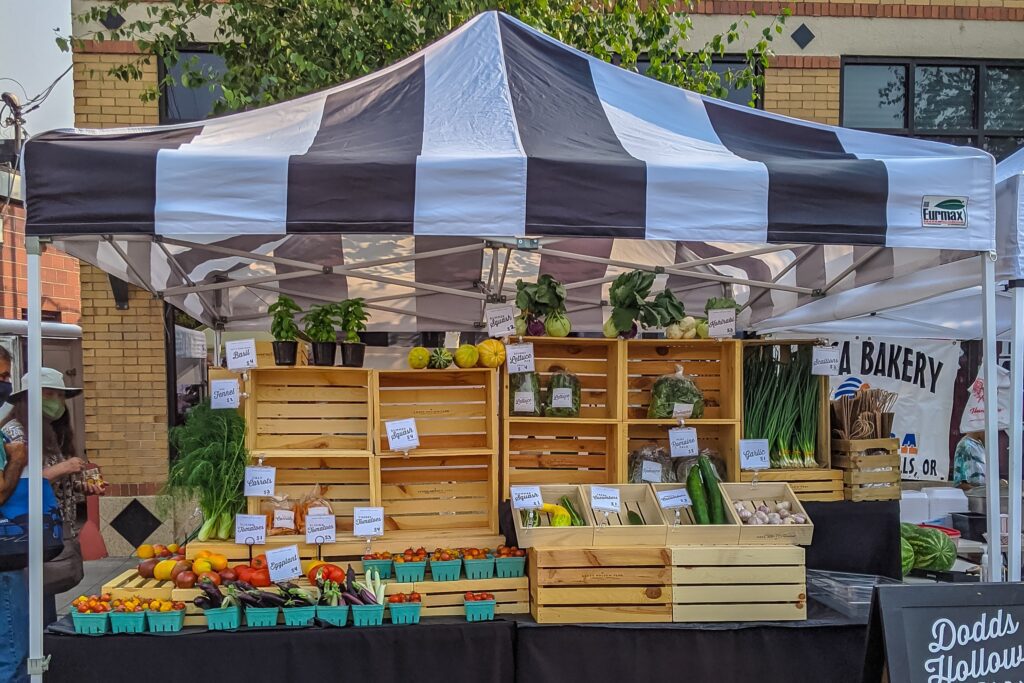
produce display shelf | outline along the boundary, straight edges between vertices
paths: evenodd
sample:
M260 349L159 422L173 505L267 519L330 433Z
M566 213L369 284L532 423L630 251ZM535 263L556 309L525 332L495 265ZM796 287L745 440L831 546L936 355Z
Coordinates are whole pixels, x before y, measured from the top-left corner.
M679 509L679 521L677 525L675 511L662 509L658 506L666 527L666 545L671 546L682 545L733 546L739 544L740 530L740 521L733 506L725 504L725 513L728 520L728 524L697 524L690 506ZM650 484L654 492L667 491L685 488L685 484L679 483Z
M509 496L510 486L530 484L600 484L624 481L626 477L621 423L613 421L583 422L571 420L534 417L536 418L508 420L504 426L504 448L502 453L505 497Z
M520 548L539 547L576 547L593 545L594 535L593 520L587 515L582 490L578 485L556 485L540 485L541 496L544 503L560 504L560 499L565 496L569 498L576 510L581 516L585 526L553 527L550 523L550 516L542 511L537 514L538 526L527 527L519 510L512 510L513 523L516 531L517 544Z
M603 418L588 418L556 417L534 416L510 416L506 420L511 423L532 423L541 422L555 424L599 425L614 424L618 424L619 420Z
M739 483L724 483L720 485L725 497L726 506L735 509L735 503L742 503L749 509L754 510L758 506L764 504L771 509L774 504L784 501L790 503L790 513L801 514L806 518L806 524L777 525L769 524L757 525L741 524L739 542L743 545L811 545L814 528L813 523L794 491L787 482L758 482L757 484Z
M140 576L134 567L107 581L101 588L101 593L109 593L112 599L128 599L135 596L146 599L152 599L169 600L176 584L172 581L158 581L154 579L147 579Z
M893 438L888 439L836 440L832 442L832 464L843 471L844 490L845 498L852 501L883 500L898 500L901 496L900 478L901 474L900 440Z
M740 422L736 419L726 418L687 418L683 420L684 426L690 427L730 425L736 425ZM625 421L630 425L648 425L672 427L676 427L680 426L680 419L656 419L636 418Z
M699 451L708 450L724 464L725 468L723 475L726 481L735 481L739 479L739 443L741 427L738 421L726 421L721 423L692 420L685 420L685 426L696 428ZM669 430L680 425L677 421L646 421L640 422L630 421L623 427L626 441L623 451L627 454L648 445L655 444L663 448L666 454L670 454L669 439Z
M838 470L819 468L787 469L781 467L759 471L757 478L759 482L777 482L788 483L799 499L805 501L828 502L840 501L844 499L843 484L843 472ZM754 472L742 471L740 479L744 482L750 482L754 480Z
M620 513L608 513L595 509L591 505L591 486L587 485L581 486L584 503L594 529L594 545L599 547L644 546L665 546L667 537L667 526L661 513L661 508L649 484L615 484L607 487L619 490ZM641 523L637 524L633 521L638 517Z

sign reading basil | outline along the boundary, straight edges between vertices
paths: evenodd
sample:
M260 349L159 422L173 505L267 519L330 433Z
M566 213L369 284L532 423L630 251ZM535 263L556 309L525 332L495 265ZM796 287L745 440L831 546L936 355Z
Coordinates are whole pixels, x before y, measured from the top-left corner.
M266 534L266 515L259 515L239 514L235 516L235 531L234 536L236 544L249 545L261 545L265 544Z
M360 538L371 538L383 536L384 532L384 512L383 507L357 507L353 509L353 536Z
M516 314L516 309L512 304L486 307L486 317L489 336L495 338L511 336L515 333L515 325L514 321Z
M255 343L254 339L226 341L225 346L227 366L229 370L244 370L257 367L257 360Z
M243 492L245 496L258 496L265 497L274 495L276 475L276 468L264 466L246 466L244 474L244 490Z
M277 583L297 578L302 575L301 566L297 545L291 545L279 548L269 549L265 552L271 581Z
M420 443L415 418L406 418L408 419L394 420L385 422L385 428L390 450L398 452L404 452L418 448Z
M544 505L539 486L510 486L512 508L519 510L524 510L539 509Z

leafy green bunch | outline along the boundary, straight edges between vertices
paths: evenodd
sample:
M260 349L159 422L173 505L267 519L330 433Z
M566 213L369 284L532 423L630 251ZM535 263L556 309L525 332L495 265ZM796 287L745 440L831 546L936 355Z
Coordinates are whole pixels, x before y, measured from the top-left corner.
M311 306L303 317L304 332L310 341L317 343L332 342L336 340L335 325L340 323L338 316L338 304L321 304Z
M277 301L269 306L268 311L272 317L271 322L271 332L275 340L280 342L296 340L299 333L299 329L295 322L295 315L302 310L292 299L281 294Z
M337 304L335 311L341 327L346 335L346 341L350 343L360 343L359 333L367 329L366 322L369 316L365 306L365 298L353 298Z
M609 294L609 301L613 308L611 315L605 326L605 336L625 335L634 336L636 323L649 328L666 326L679 321L685 316L685 307L672 292L667 288L656 295L652 301L647 300L655 280L655 272L635 270L619 275L612 283Z

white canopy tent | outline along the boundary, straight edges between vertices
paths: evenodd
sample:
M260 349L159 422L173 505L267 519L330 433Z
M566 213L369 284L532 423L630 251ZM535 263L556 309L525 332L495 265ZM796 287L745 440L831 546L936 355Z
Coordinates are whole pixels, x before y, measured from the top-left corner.
M151 292L219 329L264 329L267 305L279 294L294 295L301 304L359 296L369 299L374 329L472 329L481 325L484 304L508 295L515 279L549 271L564 281L570 293L569 311L578 330L600 329L608 285L622 269L653 270L693 308L726 289L742 304L748 325L836 294L932 267L976 268L986 286L986 345L995 345L993 165L992 157L978 150L835 128L708 99L620 69L563 45L504 14L484 13L437 43L378 74L296 100L195 124L134 129L55 131L29 140L24 153L30 282L39 282L39 238L52 239L71 253ZM33 520L31 656L40 657L41 526ZM30 393L39 396L39 285L30 290ZM40 478L39 403L32 407L30 478ZM986 366L986 381L995 377L994 362ZM41 500L29 501L36 521Z

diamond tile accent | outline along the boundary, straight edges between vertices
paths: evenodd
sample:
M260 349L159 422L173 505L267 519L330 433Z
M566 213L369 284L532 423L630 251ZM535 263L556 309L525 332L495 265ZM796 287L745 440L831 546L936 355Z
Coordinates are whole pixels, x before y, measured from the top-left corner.
M802 50L811 42L815 39L815 35L804 22L793 33L791 37Z
M153 532L161 526L162 522L145 506L136 499L132 499L119 514L110 521L110 527L116 531L134 547L143 544Z

